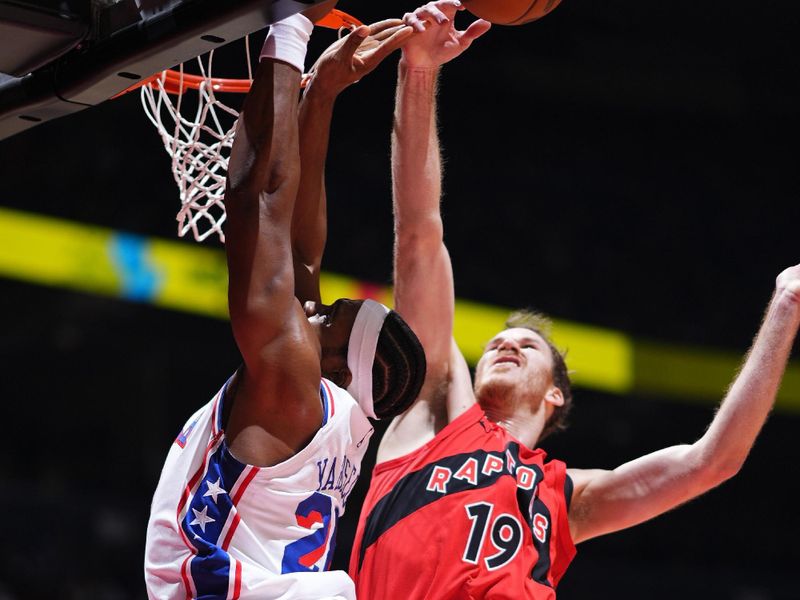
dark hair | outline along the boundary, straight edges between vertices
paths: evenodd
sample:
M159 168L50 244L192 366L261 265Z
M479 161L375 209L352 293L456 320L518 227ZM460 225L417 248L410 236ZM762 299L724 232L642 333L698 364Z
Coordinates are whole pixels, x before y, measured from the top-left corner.
M553 357L553 365L552 376L554 385L561 390L564 400L563 405L555 407L539 438L540 441L552 433L566 429L568 415L572 407L572 399L571 383L565 359L566 353L562 353L552 342L549 337L551 326L550 321L544 315L531 310L526 309L513 312L505 322L505 328L524 328L533 331L542 337L550 349Z
M426 361L423 347L414 333L397 312L391 311L387 316L380 332L372 371L373 389L373 404L376 415L380 418L389 418L400 414L409 408L419 395L426 376Z

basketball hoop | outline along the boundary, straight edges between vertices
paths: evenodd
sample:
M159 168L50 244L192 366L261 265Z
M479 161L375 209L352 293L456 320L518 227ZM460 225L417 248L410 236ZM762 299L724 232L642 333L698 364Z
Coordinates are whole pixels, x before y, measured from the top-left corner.
M215 94L222 93L246 94L252 85L252 67L250 59L249 38L245 38L248 79L216 78L212 76L214 50L205 58L197 57L199 75L185 73L183 63L176 69L165 70L137 84L124 93L141 87L141 99L145 114L157 129L172 162L172 171L179 190L181 207L177 214L178 234L182 237L190 231L197 241L203 241L216 232L221 242L225 241L222 226L225 220L224 192L230 151L233 141L238 111L222 102ZM352 30L361 25L358 20L338 10L334 10L315 25L341 31L345 29ZM182 99L188 90L196 90L196 106L186 107ZM302 85L308 82L305 74Z

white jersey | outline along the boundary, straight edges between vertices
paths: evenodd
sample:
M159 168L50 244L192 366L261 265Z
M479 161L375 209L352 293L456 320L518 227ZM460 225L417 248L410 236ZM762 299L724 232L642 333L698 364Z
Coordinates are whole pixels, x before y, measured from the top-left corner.
M323 378L320 392L324 415L323 424L309 444L290 459L272 467L259 467L243 464L230 453L221 425L226 386L189 420L169 451L152 504L145 549L145 578L150 599L275 599L288 600L333 598L356 600L352 582L343 571L328 571L333 552L337 519L343 514L347 498L354 487L373 427L350 394Z

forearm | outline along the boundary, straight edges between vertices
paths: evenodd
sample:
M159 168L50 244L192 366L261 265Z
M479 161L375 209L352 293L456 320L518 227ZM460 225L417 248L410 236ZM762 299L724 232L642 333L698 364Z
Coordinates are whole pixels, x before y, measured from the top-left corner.
M226 195L227 227L233 235L231 242L226 245L227 254L242 255L241 260L234 260L232 275L239 270L240 263L261 262L256 255L268 252L271 247L269 243L278 241L275 237L289 241L289 230L299 176L296 91L299 87L300 73L289 65L275 61L267 60L260 63L251 89L243 106L231 155ZM273 237L267 241L263 227L269 228ZM250 264L242 264L241 271L250 273Z
M464 10L464 5L456 0L440 0L431 2L404 16L404 22L418 33L405 46L399 68L393 146L393 171L397 235L400 244L408 237L415 239L423 238L434 243L442 239L439 205L441 193L441 162L436 122L436 96L438 75L441 66L459 56L479 37L489 30L490 23L479 18L463 31L456 30L454 23L457 11Z
M271 26L260 53L260 60L252 86L245 99L240 116L228 168L227 191L233 202L265 193L270 196L281 186L296 186L299 175L297 111L297 99L307 46L313 27L312 21L297 13ZM270 220L290 218L295 198L280 194L280 203L270 202Z
M419 226L441 230L441 219L439 211L441 192L441 160L436 117L436 96L439 68L408 68L404 60L398 65L398 81L394 125L392 135L392 166L395 225L401 242L404 235L412 235L419 232Z
M325 189L325 168L335 96L318 90L312 81L305 93L299 109L299 133L301 176L292 225L292 240L295 257L303 264L309 267L318 268L323 255L327 234L327 215Z
M786 270L778 277L776 291L768 307L761 327L741 369L706 433L694 444L667 448L639 458L610 471L571 471L575 488L570 516L570 525L575 539L582 540L630 526L660 514L709 490L735 474L744 462L774 403L800 321L800 265Z
M389 54L400 46L412 31L397 20L388 20L368 26L360 26L325 50L310 71L310 82L301 103L299 120L301 167L302 175L292 225L292 245L296 277L296 295L301 300L319 300L319 271L327 235L327 213L324 177L334 103L339 93L371 71Z
M800 299L794 294L780 289L773 297L769 305L761 327L741 369L707 432L694 446L702 465L710 465L723 478L733 475L743 463L759 432L773 406L800 322Z
M441 181L441 162L436 120L436 89L438 69L408 69L402 61L399 70L394 129L392 139L392 163L395 230L395 306L419 336L426 352L429 375L444 373L449 360L453 321L454 294L452 269L449 254L443 242L443 227L440 213Z
M296 185L299 178L298 162L297 109L295 90L299 90L300 72L286 64L269 60L260 63L251 89L242 107L229 163L227 185L229 194L235 193L236 197L264 192L271 194L284 184ZM286 199L290 209L295 199Z

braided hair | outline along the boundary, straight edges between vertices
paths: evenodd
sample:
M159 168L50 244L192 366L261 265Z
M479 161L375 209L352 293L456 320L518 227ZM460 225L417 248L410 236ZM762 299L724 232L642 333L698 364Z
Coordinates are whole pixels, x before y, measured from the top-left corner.
M418 338L398 313L391 311L387 316L379 335L372 371L373 403L375 413L380 419L393 417L402 413L410 407L419 395L426 376L426 361L423 348Z

